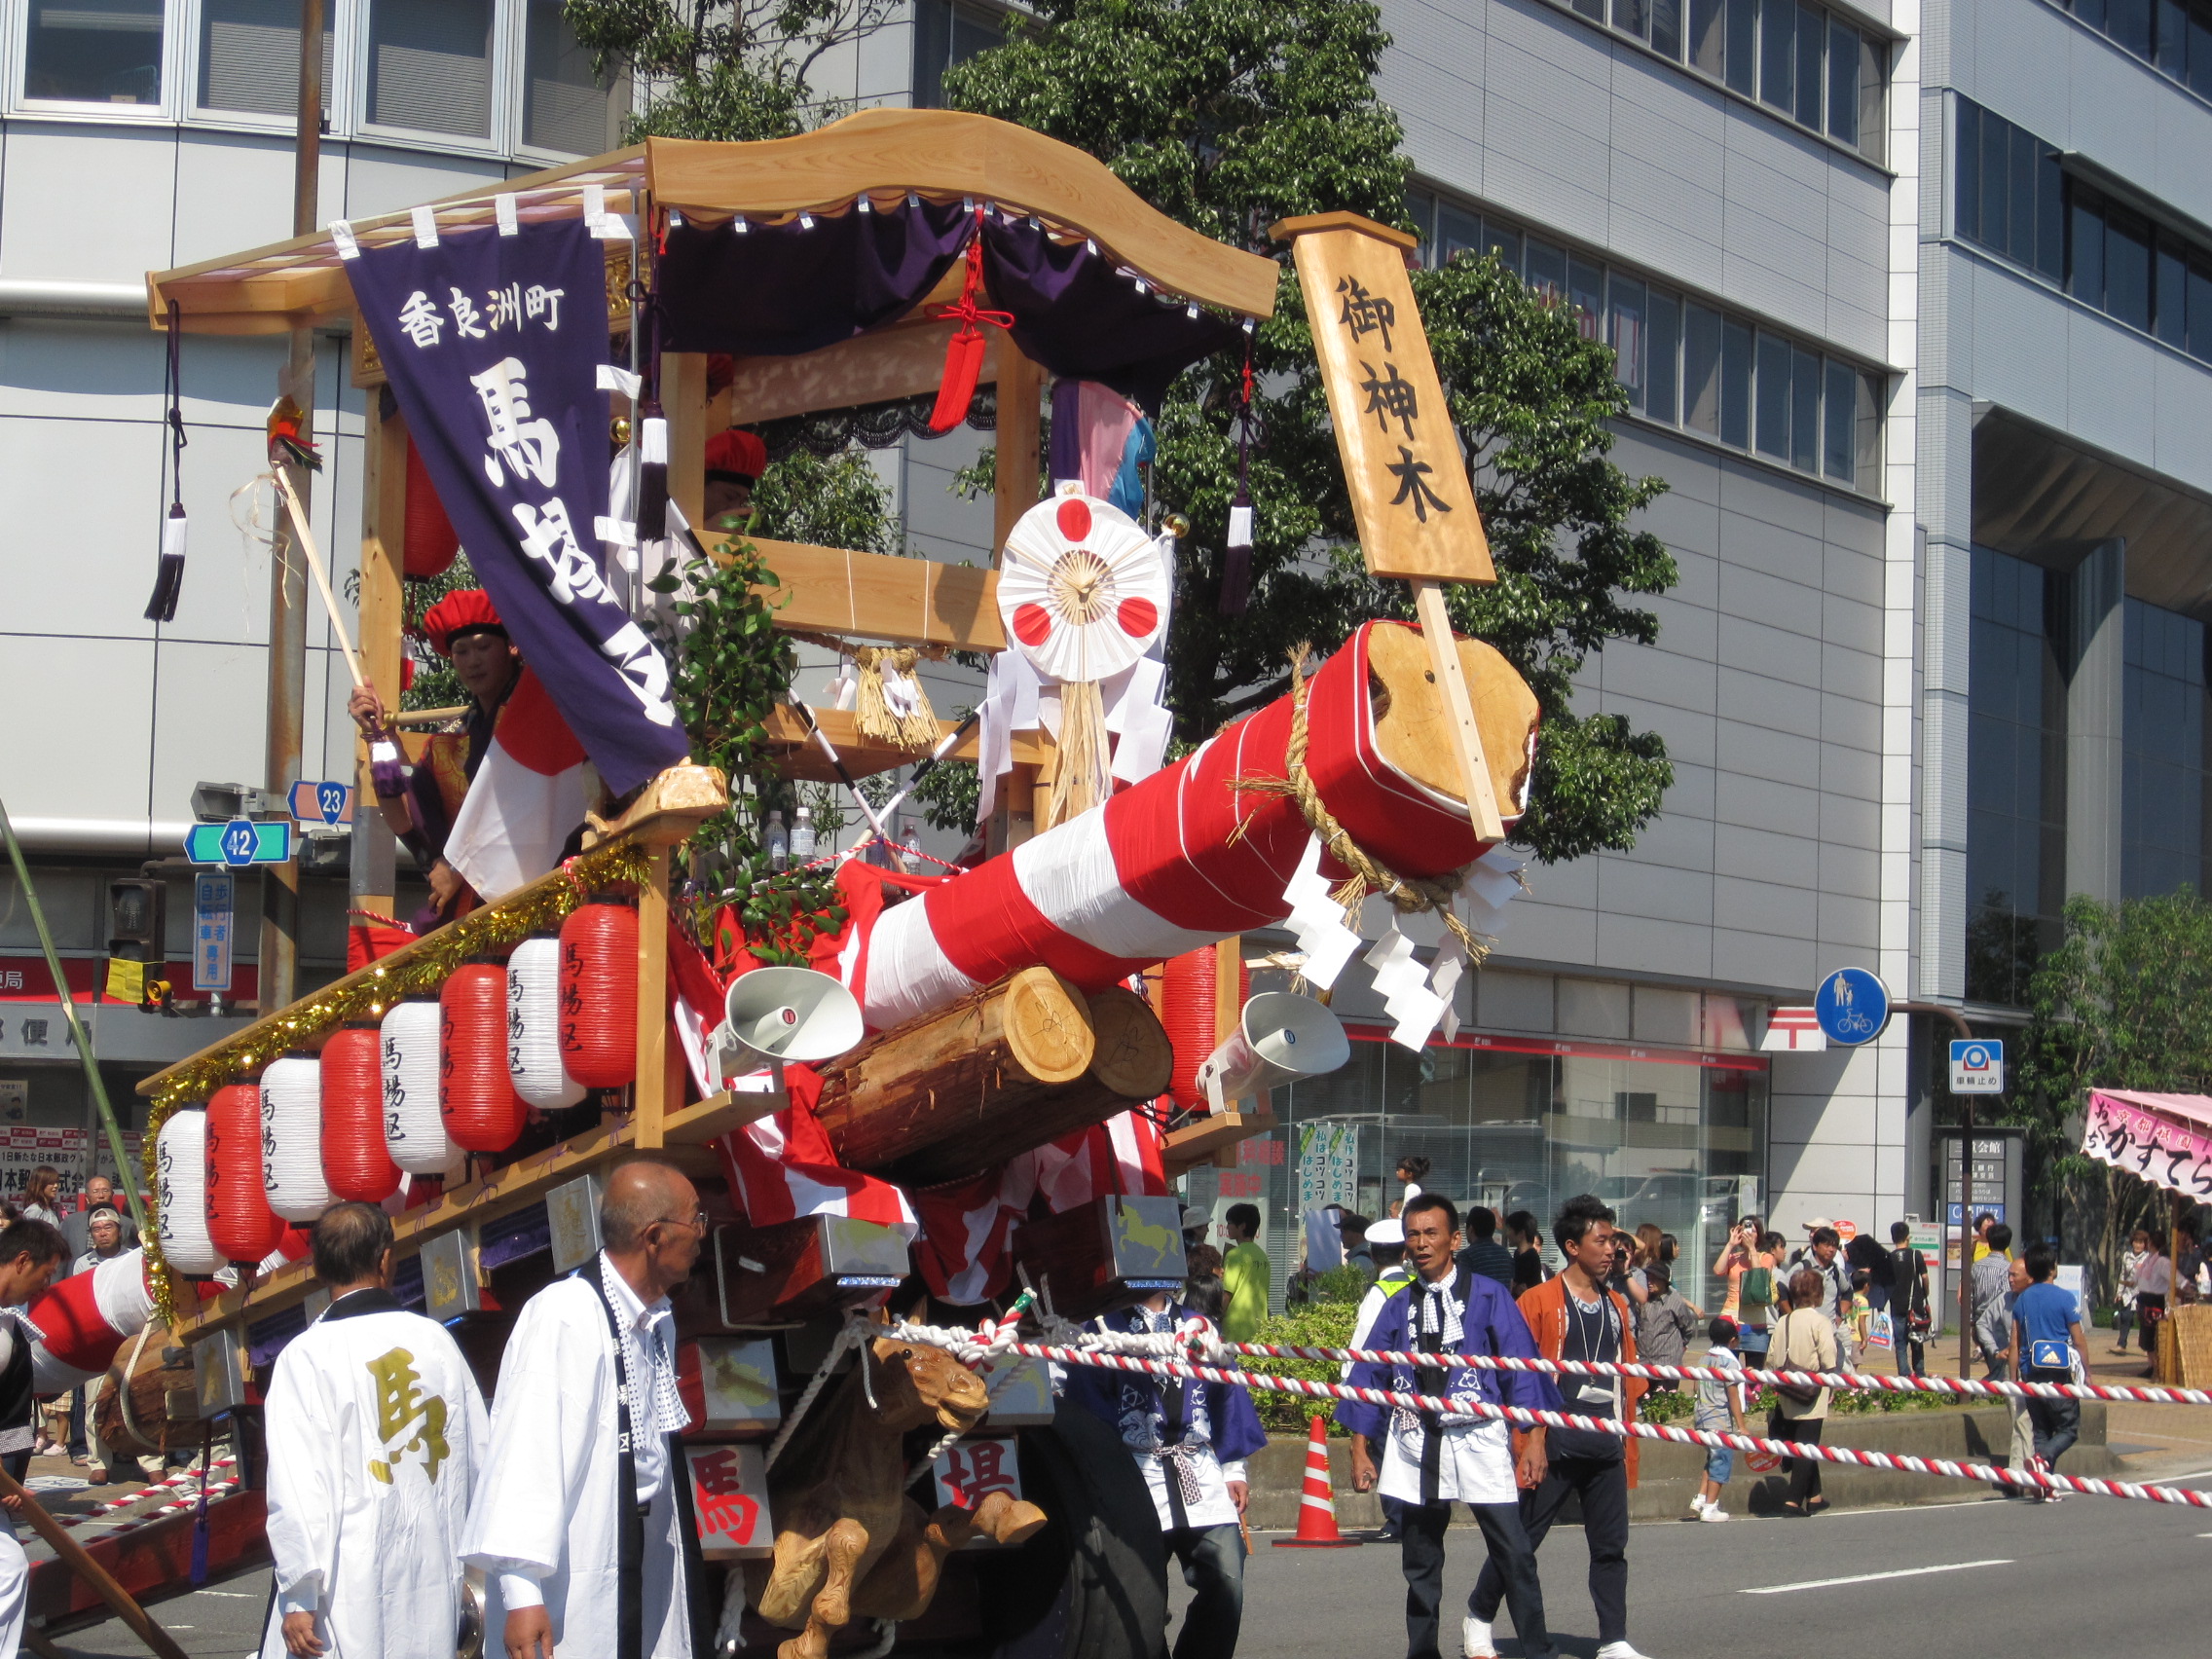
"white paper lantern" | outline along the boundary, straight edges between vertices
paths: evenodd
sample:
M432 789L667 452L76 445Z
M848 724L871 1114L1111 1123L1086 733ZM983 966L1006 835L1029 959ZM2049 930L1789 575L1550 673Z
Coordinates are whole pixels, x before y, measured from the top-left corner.
M313 1055L288 1054L271 1063L264 1072L261 1088L264 1187L272 1210L288 1222L306 1224L319 1217L335 1200L321 1167L321 1067Z
M206 1205L206 1113L198 1108L176 1111L165 1122L157 1141L157 1230L166 1263L178 1272L195 1274L212 1273L225 1265L209 1235Z
M440 1005L435 997L415 997L399 1003L384 1015L381 1030L387 1149L395 1165L413 1175L439 1175L453 1164L459 1152L446 1133L440 1104Z
M542 1111L562 1110L579 1103L588 1090L570 1076L562 1060L559 1036L560 944L556 935L527 938L515 947L507 963L509 1069L516 1091L530 1107Z

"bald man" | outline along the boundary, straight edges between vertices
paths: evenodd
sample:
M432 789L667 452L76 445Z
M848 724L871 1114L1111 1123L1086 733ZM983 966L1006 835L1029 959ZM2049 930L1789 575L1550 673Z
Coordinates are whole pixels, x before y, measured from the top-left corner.
M593 1262L526 1303L505 1347L493 1410L491 1449L462 1538L462 1557L489 1578L488 1648L525 1659L707 1659L716 1619L698 1554L685 1470L677 1436L689 1422L676 1386L676 1340L668 1294L687 1281L707 1229L695 1188L680 1169L641 1157L613 1168L599 1212L604 1249Z

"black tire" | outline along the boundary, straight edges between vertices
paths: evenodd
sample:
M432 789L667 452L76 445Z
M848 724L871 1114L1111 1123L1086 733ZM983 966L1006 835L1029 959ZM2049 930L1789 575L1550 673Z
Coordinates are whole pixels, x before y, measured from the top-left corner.
M1024 1493L1047 1512L1049 1525L1022 1549L978 1557L977 1568L988 1650L995 1659L1155 1659L1164 1653L1167 1611L1166 1554L1150 1494L1129 1455L1112 1428L1087 1411L1060 1402L1052 1427L1024 1430L1019 1437Z

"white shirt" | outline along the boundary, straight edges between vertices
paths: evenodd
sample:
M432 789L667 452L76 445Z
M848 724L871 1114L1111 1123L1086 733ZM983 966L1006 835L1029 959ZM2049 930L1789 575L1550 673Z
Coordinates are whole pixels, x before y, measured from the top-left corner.
M1203 1383L1188 1387L1188 1415L1179 1444L1191 1450L1182 1455L1198 1490L1198 1497L1184 1497L1182 1525L1195 1529L1237 1524L1240 1519L1227 1487L1230 1482L1244 1483L1248 1477L1245 1460L1221 1460L1213 1447ZM1151 1389L1134 1377L1127 1379L1121 1391L1120 1431L1145 1480L1163 1533L1177 1525L1168 1497L1168 1482L1176 1478L1161 1452L1161 1424L1151 1410ZM1146 1323L1155 1333L1174 1330L1171 1314L1145 1309ZM1178 1385L1174 1379L1158 1379L1163 1404L1166 1390Z
M2147 1258L2138 1269L2136 1274L2136 1288L2139 1293L2164 1297L2170 1292L2172 1275L2172 1260L2161 1252Z
M648 1503L658 1496L666 1477L666 1436L688 1426L683 1420L669 1420L676 1396L675 1329L671 1305L665 1295L647 1307L603 1253L597 1261L612 1298L616 1319L623 1336L625 1365L631 1384L632 1452L639 1501Z

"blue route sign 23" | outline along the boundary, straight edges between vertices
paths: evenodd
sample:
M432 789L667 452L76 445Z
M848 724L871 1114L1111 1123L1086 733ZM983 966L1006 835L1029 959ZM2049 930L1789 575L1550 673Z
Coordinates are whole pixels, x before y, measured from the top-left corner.
M1890 998L1886 987L1877 976L1862 969L1847 968L1830 973L1822 982L1813 1000L1818 1023L1830 1042L1851 1047L1870 1042L1884 1029L1890 1014Z
M352 788L342 781L325 780L321 781L302 780L291 785L288 805L293 818L303 825L336 826L349 820L351 812Z

